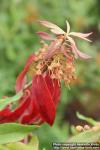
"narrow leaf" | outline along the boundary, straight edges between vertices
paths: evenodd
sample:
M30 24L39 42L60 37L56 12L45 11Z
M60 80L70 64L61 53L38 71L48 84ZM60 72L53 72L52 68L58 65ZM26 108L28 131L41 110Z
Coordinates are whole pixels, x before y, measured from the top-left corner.
M76 114L79 119L86 121L92 125L94 126L97 125L97 121L96 121L93 119L89 117L86 117L81 114L78 112Z

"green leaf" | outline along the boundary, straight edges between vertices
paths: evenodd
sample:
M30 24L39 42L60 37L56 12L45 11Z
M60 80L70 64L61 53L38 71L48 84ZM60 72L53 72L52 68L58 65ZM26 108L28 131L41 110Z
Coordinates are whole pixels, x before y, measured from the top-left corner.
M26 144L19 142L6 144L7 148L9 148L9 150L39 150L39 143L38 139L36 135L33 135L31 141L30 142Z
M27 146L29 145L24 145L26 144L19 142L15 142L17 143L13 143L7 144L7 146L9 149L10 150L35 150L33 149L30 147Z
M78 112L76 114L79 119L86 121L92 125L95 126L98 122L93 119L89 117L86 117Z
M5 147L7 146L0 145L0 150L9 150L9 148Z
M70 142L98 142L96 141L100 140L100 128L96 129L98 130L89 129L91 130L85 131L83 132L75 136L74 136L67 141Z
M8 97L4 99L1 99L0 102L0 110L1 110L7 105L10 103L14 102L18 100L19 100L23 93L21 92L19 92L19 93L15 95L12 97Z
M27 144L26 144L19 142L15 142L17 143L13 143L7 144L7 146L9 149L10 150L39 150L33 147L35 146Z
M34 150L38 150L39 148L39 141L37 136L35 135L33 135L31 140L29 144L31 147L32 145Z
M32 132L38 127L40 126L32 125L23 125L16 123L3 123L5 124L0 124L0 144L5 144L11 142L16 142L21 140L25 138L28 134Z

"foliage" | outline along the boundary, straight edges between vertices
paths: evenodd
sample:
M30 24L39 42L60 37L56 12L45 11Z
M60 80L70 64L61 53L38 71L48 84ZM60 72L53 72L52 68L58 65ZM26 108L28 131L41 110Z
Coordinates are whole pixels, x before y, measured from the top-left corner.
M34 131L34 129L35 129L39 126L31 125L33 126L29 125L31 126L27 125L23 125L16 123L7 123L3 124L0 124L0 144L5 144L11 142L16 142L21 140L25 138L29 133ZM15 137L17 138L14 138Z
M39 144L37 136L34 135L28 144L26 144L19 142L12 143L4 145L0 145L0 150L2 149L3 150L19 150L17 149L22 150L39 150L38 147L39 149Z

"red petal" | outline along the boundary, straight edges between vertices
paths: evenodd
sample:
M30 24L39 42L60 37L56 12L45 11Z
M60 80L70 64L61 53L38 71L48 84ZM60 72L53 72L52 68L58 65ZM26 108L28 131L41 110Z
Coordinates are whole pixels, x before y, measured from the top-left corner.
M47 85L52 97L53 97L54 90L53 79L52 80L49 74L48 73L45 77L45 81Z
M8 113L7 114L3 116L3 113L2 116L0 116L0 122L4 123L4 122L12 122L12 121L17 121L17 119L23 114L24 111L27 109L27 107L29 104L30 103L30 98L23 99L23 103L20 106L13 111L10 112L10 113ZM1 114L0 115L1 115Z
M37 32L37 33L42 39L47 40L54 40L54 38L49 34L45 32Z
M2 116L7 116L5 115L10 114L11 111L9 107L7 105L7 107L0 111L0 119L1 117Z
M16 88L15 86L16 92L18 92L22 89L25 84L25 76L28 70L30 65L35 59L35 55L33 54L31 54L27 61L23 70L19 75L17 78L16 83Z
M33 79L32 88L32 92L33 98L41 115L44 119L45 121L51 125L53 124L55 117L55 108L53 100L51 96L51 94L48 88L44 79L41 75L37 75L39 76L35 76Z
M57 107L57 103L58 104L60 97L60 84L59 86L60 82L59 84L58 80L52 79L51 78L49 74L47 74L45 78L46 83L51 94L54 102Z
M34 122L38 115L39 114L35 106L35 104L33 100L31 99L30 103L26 111L20 119L20 122L24 124L27 123L29 124Z

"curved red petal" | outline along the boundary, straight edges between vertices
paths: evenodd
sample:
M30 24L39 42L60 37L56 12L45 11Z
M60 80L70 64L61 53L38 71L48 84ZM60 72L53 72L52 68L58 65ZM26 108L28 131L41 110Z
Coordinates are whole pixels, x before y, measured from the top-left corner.
M33 123L35 121L35 117L36 119L38 115L39 114L35 106L35 104L33 100L31 98L31 101L27 109L24 113L22 117L20 118L20 122L24 124L28 123L29 124Z
M26 74L26 70L23 70L19 75L17 78L16 83L16 88L15 86L16 92L19 92L25 84L26 82L25 76Z
M33 78L32 87L32 95L38 109L41 115L45 121L51 125L53 124L55 117L55 111L56 113L55 108L55 106L53 100L51 96L51 94L45 81L45 80L42 75L38 75Z
M49 74L50 73L46 74L45 79L45 81L51 94L52 97L54 92L54 87L53 80L50 76Z
M57 107L58 101L59 103L60 96L61 90L60 92L61 87L60 89L60 84L58 80L54 79L51 79L50 75L48 73L45 77L45 80L49 90L50 91L54 102Z
M26 74L28 70L30 65L35 59L35 55L33 54L31 54L27 61L23 70L19 75L17 78L16 83L16 87L15 85L16 92L18 92L22 89L26 82L25 77Z
M6 114L3 115L2 113L2 117L0 113L0 123L9 122L17 121L17 120L23 113L27 108L27 106L28 106L30 102L30 98L25 98L27 99L23 99L23 103L21 103L21 105L13 111L11 111L5 115Z
M0 119L1 117L2 116L6 116L6 115L11 113L11 111L9 107L7 105L7 107L0 111Z

